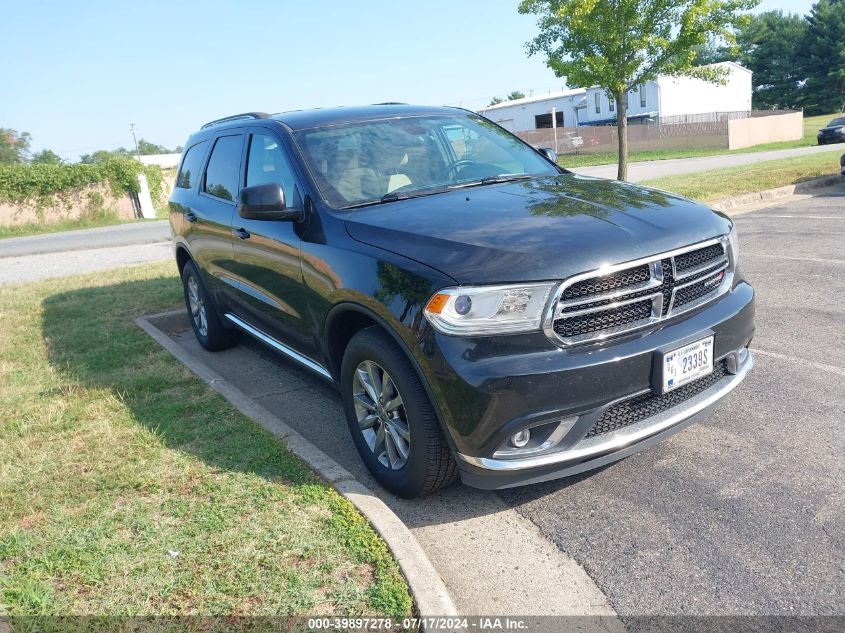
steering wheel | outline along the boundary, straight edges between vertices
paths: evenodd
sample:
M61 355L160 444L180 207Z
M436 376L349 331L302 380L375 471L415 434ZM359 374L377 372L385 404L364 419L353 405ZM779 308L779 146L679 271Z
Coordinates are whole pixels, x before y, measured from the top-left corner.
M459 170L465 167L471 166L477 164L473 161L468 159L461 159L455 161L448 165L446 169L446 173L447 177L457 176Z

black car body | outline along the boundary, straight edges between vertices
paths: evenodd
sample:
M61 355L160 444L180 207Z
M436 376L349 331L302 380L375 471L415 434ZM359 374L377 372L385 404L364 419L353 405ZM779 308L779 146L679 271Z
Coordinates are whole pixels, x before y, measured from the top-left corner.
M465 483L482 488L499 488L563 476L607 464L658 441L706 414L741 381L753 363L748 347L754 331L754 293L737 268L738 249L732 220L699 204L659 190L570 174L493 123L463 110L390 104L273 115L250 114L210 123L188 140L169 209L178 262L196 335L210 350L232 345L231 327L246 332L340 386L354 442L368 467L385 486L406 497L426 493L460 476ZM663 373L676 371L672 354L691 342L706 374L671 391ZM253 187L249 178L255 147L261 152L280 149L287 166L266 159L258 173L280 175L281 194L265 183ZM494 166L466 157L497 156L500 149L531 173L483 174ZM360 138L336 130L379 129L380 152L369 152ZM413 190L425 178L452 185ZM393 153L391 127L406 141ZM373 397L373 383L384 389Z
M817 140L819 145L838 143L845 143L845 117L841 117L833 120L825 127L820 129L817 135Z

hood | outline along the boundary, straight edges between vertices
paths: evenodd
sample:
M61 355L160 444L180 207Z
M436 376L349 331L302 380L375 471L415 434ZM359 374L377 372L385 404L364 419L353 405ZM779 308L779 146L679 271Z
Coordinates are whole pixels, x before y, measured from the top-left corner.
M731 222L706 207L670 193L621 182L568 174L558 176L454 190L430 196L367 207L351 212L346 219L346 228L352 239L411 258L447 274L460 283L501 283L560 279L608 264L615 264L666 251L727 233Z
M833 131L839 130L845 128L845 125L835 125L833 126L828 126L820 129L820 132L824 132Z

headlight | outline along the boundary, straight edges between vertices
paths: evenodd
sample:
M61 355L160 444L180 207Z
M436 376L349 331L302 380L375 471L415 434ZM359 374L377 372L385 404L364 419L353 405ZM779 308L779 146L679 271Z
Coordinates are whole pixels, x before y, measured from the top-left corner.
M524 332L540 329L546 303L554 283L499 286L455 287L442 289L431 298L425 308L425 315L435 329L448 335L479 335Z
M731 252L731 257L732 269L735 270L738 264L739 250L739 244L736 224L734 221L729 236L729 240Z

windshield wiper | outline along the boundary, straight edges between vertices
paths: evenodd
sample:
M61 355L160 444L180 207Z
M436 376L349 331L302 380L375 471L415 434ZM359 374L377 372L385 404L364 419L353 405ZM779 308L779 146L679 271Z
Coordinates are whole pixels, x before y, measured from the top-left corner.
M524 180L534 178L534 176L527 174L503 174L499 175L494 175L485 177L479 180L461 183L449 187L453 189L481 186Z
M379 202L382 203L408 199L418 197L424 194L412 194L393 191L395 192L389 192L385 194L380 198Z
M377 205L385 203L422 197L443 193L447 189L443 187L440 188L430 189L420 192L407 193L394 191L386 193L378 199L339 207L344 210L349 210L364 207Z

